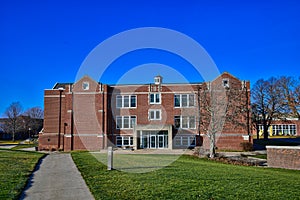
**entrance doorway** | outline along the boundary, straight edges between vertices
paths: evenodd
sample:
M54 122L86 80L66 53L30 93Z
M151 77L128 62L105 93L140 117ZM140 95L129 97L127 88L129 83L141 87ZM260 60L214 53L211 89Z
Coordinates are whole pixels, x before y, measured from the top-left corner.
M146 130L148 131L138 131L139 133L139 148L148 148L155 149L159 148L161 149L168 148L168 131L150 131Z

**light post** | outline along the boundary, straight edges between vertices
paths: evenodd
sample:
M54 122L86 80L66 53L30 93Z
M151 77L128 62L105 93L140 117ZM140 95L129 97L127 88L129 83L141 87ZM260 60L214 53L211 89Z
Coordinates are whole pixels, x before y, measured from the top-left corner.
M28 130L29 142L31 141L31 135L30 134L31 128L29 126Z

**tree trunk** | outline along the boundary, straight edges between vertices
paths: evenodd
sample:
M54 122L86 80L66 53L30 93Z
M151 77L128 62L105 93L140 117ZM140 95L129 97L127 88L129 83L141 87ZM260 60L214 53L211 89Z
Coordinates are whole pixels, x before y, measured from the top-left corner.
M264 129L263 133L264 139L264 140L268 140L268 136L269 132L268 134L268 129Z
M214 158L215 156L215 134L212 134L210 140L210 155L209 156L210 158Z
M13 131L12 136L12 141L15 142L15 131Z

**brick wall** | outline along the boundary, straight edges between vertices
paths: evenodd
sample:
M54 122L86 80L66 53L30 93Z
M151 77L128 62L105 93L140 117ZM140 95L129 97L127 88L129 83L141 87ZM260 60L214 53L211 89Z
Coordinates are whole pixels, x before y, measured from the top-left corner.
M294 169L300 170L300 147L298 146L292 147L294 146L267 146L267 162L269 167L279 168Z

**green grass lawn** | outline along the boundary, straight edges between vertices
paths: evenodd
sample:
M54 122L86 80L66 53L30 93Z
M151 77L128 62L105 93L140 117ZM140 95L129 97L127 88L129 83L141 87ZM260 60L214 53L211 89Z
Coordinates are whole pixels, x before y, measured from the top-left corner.
M183 156L168 166L157 170L146 173L130 173L117 170L107 171L107 167L97 160L105 160L105 154L91 154L87 152L73 152L72 157L83 176L91 191L96 199L299 199L300 177L300 171L279 169L240 166L224 164L204 159L200 159L192 156ZM142 156L140 155L118 155L113 158L116 163L123 161L132 162L137 164L135 156ZM147 163L151 163L150 167L160 167L161 163L157 163L157 155L147 155L145 159ZM143 168L149 164L142 163ZM137 166L132 166L132 168L137 168ZM152 164L149 160L153 160Z
M25 148L35 147L39 144L30 143L28 144L19 144L12 148L14 150L24 149Z
M17 199L25 186L27 181L35 166L38 161L44 154L35 152L14 151L10 150L0 150L0 199Z

